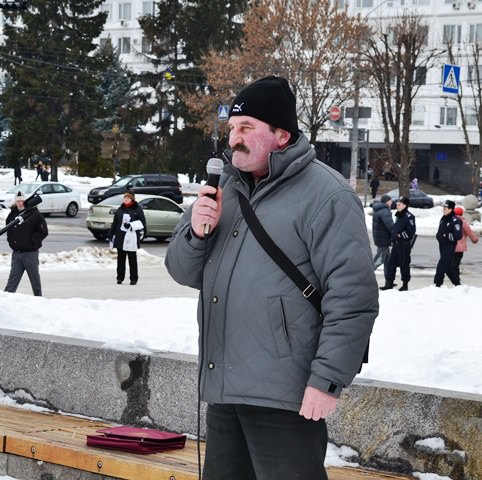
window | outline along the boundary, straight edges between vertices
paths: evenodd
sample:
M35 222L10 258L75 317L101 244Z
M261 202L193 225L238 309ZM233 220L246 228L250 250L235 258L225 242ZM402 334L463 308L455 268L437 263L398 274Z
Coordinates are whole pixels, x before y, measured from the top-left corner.
M130 20L131 18L131 3L120 3L119 6L119 20Z
M443 28L443 43L446 44L460 44L461 42L461 25L444 25Z
M468 82L476 84L480 83L482 87L482 65L469 65L468 70Z
M131 52L131 48L130 37L123 37L118 39L118 50L120 54L128 54Z
M469 43L478 43L482 42L482 24L471 24L469 28Z
M106 47L108 43L111 43L111 39L109 38L100 38L100 47L102 48Z
M108 3L101 5L101 12L107 12L107 21L111 21L112 19L112 4Z
M477 121L477 112L474 106L466 106L464 111L465 117L465 121L467 126L474 126L478 124Z
M142 15L153 15L154 13L154 2L152 1L143 1L142 6Z
M412 5L415 6L429 6L430 4L430 0L412 0Z
M425 122L425 106L421 105L414 105L412 109L412 125L424 126Z
M357 0L356 3L357 8L372 8L373 6L373 0Z
M147 37L142 37L142 43L141 52L144 53L152 53L152 47L150 42L149 42Z
M425 85L426 83L426 78L427 68L424 66L419 66L415 68L414 79L414 84L417 85Z
M441 107L440 110L440 125L456 125L457 115L457 108L455 107Z

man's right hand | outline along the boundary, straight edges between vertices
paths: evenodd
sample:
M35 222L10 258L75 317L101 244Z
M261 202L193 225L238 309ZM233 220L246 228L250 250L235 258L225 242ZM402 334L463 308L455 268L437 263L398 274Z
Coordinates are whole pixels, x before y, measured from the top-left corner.
M222 190L219 186L217 190L213 187L205 184L199 191L198 198L193 205L191 217L191 226L194 233L198 238L205 238L204 230L206 225L210 225L210 231L215 229L221 216L222 208ZM214 200L206 195L216 194L216 199Z

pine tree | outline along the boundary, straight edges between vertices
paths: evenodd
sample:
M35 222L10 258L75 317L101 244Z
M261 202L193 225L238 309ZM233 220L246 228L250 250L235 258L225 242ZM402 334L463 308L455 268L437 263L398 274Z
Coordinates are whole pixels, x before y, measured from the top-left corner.
M240 0L228 2L217 0L196 0L187 2L179 0L162 0L157 3L155 14L142 17L139 21L145 35L151 46L149 57L156 69L154 73L143 76L143 83L147 83L155 89L158 101L155 107L145 109L146 115L155 117L162 143L166 146L166 153L170 167L175 168L172 164L179 156L169 150L179 143L169 138L173 135L182 139L188 145L192 146L191 156L194 164L186 167L188 171L198 173L199 153L207 148L195 148L199 143L200 132L190 128L180 136L178 130L191 121L190 112L182 100L184 92L203 89L206 82L204 73L198 68L202 57L209 50L228 50L237 46L241 38L241 26L236 17L246 10L247 0ZM191 141L186 140L188 135L192 135ZM190 152L184 152L183 157L187 157Z
M51 180L57 180L57 164L73 152L79 152L79 160L95 155L99 145L94 141L93 119L97 112L100 99L98 61L92 54L96 47L93 41L100 35L107 15L98 11L103 0L31 0L25 12L6 13L4 28L5 43L0 47L0 66L11 80L11 85L2 92L4 112L11 120L11 133L8 143L8 158L27 158L39 155L51 161Z

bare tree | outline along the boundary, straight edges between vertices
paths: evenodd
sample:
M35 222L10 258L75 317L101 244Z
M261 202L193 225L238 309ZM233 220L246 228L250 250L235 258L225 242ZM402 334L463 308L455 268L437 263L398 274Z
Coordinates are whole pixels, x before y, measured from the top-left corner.
M466 59L466 63L469 74L468 87L471 94L468 102L465 102L463 87L463 83L460 82L458 94L455 97L460 111L462 128L465 143L463 149L465 158L469 163L471 170L471 193L478 198L480 185L480 174L482 163L482 151L480 147L482 144L482 74L481 55L482 45L476 43L469 45L465 45L463 57ZM468 128L469 124L469 118L474 118L478 129L478 144L474 145L471 141ZM452 42L447 42L447 52L450 64L456 64ZM469 113L467 109L473 110Z
M414 165L415 157L410 148L410 131L412 120L412 103L423 81L428 69L432 67L435 59L440 53L436 50L431 50L426 46L428 38L428 27L419 15L407 11L392 21L384 24L378 23L367 40L368 45L362 56L365 61L366 72L373 80L379 93L381 118L384 134L384 140L389 162L393 172L398 176L400 194L408 196L409 192L410 173Z
M311 143L315 143L319 132L328 119L329 107L334 104L340 104L353 95L353 75L352 60L353 54L359 47L361 38L365 36L368 28L365 22L358 17L350 17L345 9L340 9L329 0L314 1L310 0L261 0L252 4L244 19L244 36L240 47L233 51L210 52L201 67L207 78L207 86L186 100L190 108L198 114L199 124L208 132L212 131L213 117L219 104L229 103L238 90L255 79L272 74L284 76L288 79L296 94L301 128L308 133Z

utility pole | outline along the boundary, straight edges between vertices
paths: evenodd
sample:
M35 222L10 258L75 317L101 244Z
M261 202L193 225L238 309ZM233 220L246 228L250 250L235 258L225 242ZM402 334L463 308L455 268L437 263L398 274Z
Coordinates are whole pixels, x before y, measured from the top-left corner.
M354 100L353 115L351 135L351 151L350 174L350 184L356 192L357 174L357 169L359 150L358 146L359 126L359 99L360 81L358 69L357 67L359 63L359 55L357 55L357 60L354 65L357 69L354 74Z

